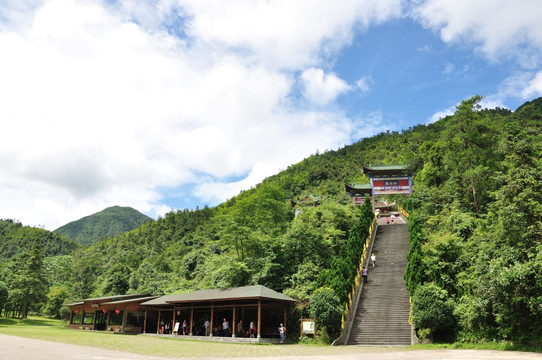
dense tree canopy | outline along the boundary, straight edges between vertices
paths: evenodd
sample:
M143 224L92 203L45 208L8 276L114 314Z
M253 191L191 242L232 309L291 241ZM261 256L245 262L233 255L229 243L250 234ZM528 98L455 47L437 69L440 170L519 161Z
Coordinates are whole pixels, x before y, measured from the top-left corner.
M429 319L423 298L414 298L413 316L418 320L417 326L433 330L444 339L454 338L467 341L500 340L538 344L542 336L542 284L540 280L542 241L541 113L541 99L524 105L514 113L481 111L478 105L480 96L462 102L455 114L443 121L447 126L442 135L446 141L438 146L442 155L437 161L426 159L416 179L416 192L405 204L411 214L409 263L405 276L411 293L418 293L418 289L437 289L448 296L446 307L453 306L456 322L453 328L443 327L440 318Z
M434 338L471 341L506 340L533 343L542 338L542 196L542 98L523 105L514 112L504 109L485 110L480 108L481 96L462 101L455 114L431 124L424 124L399 132L384 132L334 151L319 153L293 165L217 207L175 211L126 233L101 239L94 244L83 247L42 229L25 227L12 220L0 220L0 280L7 290L6 306L20 309L23 297L33 300L27 307L52 314L63 296L74 299L124 292L164 294L207 288L261 284L285 293L299 300L301 316L310 316L311 298L318 293L345 303L371 216L369 208L355 208L344 188L345 183L367 183L367 179L360 169L362 165L407 164L415 170L413 196L398 199L409 212L410 248L405 278L412 297L415 322L421 330L428 329ZM297 217L289 199L301 199L310 195L322 196L319 207L303 207ZM45 287L39 287L28 271L34 265ZM35 289L31 295L20 293L24 283ZM446 309L445 318L430 310ZM41 261L34 246L42 249Z

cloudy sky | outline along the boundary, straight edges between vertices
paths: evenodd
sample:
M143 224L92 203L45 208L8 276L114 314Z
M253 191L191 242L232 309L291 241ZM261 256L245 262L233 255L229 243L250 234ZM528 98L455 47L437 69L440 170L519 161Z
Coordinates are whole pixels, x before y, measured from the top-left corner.
M0 218L9 218L50 230L113 205L131 206L155 218L173 209L214 206L314 153L335 149L386 130L400 130L450 114L461 101L476 94L485 95L484 106L514 108L542 94L542 2L538 0L332 0L141 0L137 1L31 0L0 0Z

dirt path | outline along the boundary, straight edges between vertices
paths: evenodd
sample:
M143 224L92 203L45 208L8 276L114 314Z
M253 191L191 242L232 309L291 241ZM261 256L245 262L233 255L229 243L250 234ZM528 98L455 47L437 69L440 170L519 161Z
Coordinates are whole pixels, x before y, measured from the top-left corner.
M292 360L296 359L307 360L341 360L345 359L360 360L370 359L375 360L448 360L542 360L542 354L513 352L469 350L403 350L391 349L387 351L377 351L373 352L368 348L349 347L347 353L343 347L336 355L322 355L308 354L304 356L297 355L293 356L246 358L252 360L275 359ZM84 360L163 360L167 358L141 355L81 346L4 335L0 335L0 359L5 360ZM223 357L219 353L215 356L206 358L226 360L240 359L242 358Z

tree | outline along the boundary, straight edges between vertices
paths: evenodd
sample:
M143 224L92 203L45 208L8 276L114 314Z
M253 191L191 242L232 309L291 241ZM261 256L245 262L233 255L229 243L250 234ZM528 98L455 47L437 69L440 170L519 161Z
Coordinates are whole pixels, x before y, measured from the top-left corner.
M48 257L44 258L44 270L51 285L58 285L56 286L65 285L71 288L71 277L74 272L74 261L72 255L61 255L57 256Z
M47 296L47 301L45 305L43 310L46 315L51 317L58 318L60 317L60 309L65 300L69 297L69 288L66 286L53 286L49 288L49 292Z
M412 321L416 328L421 329L430 329L431 338L433 339L434 334L439 331L447 330L453 327L455 322L453 314L454 308L454 304L448 297L447 292L433 283L429 283L417 287L416 291L413 297L412 316Z
M2 315L2 311L8 299L8 289L5 283L1 281L0 282L0 316Z
M318 266L327 267L331 260L332 256L331 248L327 243L322 233L305 222L295 219L284 238L284 250L287 261L287 266L291 269L292 273L296 271L297 266L301 265L306 261L310 261Z
M419 216L411 215L409 218L408 228L409 226L409 250L407 254L407 261L408 261L404 276L406 281L407 287L411 295L414 293L418 285L422 284L425 279L424 271L425 271L422 261L423 260L422 247L426 240L423 234L422 229L423 222Z
M27 317L29 309L32 306L38 309L41 303L46 300L47 286L43 270L43 250L41 246L41 241L38 239L32 243L30 251L26 251L20 254L15 260L12 270L12 274L9 280L9 304L14 314L16 313L23 318Z
M149 293L155 295L162 295L168 283L168 279L167 274L158 271L145 259L141 264L138 269L132 272L129 279L129 292L134 293Z
M310 314L316 321L319 327L323 327L329 336L337 334L340 330L343 308L340 303L339 299L335 294L331 288L320 288L315 291L310 300Z
M462 200L466 206L468 198L472 204L472 208L479 217L481 213L481 199L487 199L488 193L492 188L489 183L491 179L488 175L494 166L496 141L496 132L491 128L490 123L480 114L482 96L477 95L460 103L454 115L448 118L448 125L445 135L446 144L444 148L447 171L451 179L450 185L453 186L453 191L464 196Z
M122 295L126 294L129 288L130 270L127 266L121 264L117 264L111 267L111 268L106 274L102 290L103 295Z
M495 200L491 205L488 220L484 227L474 234L471 249L478 253L478 259L473 265L462 284L469 291L461 300L460 324L465 337L477 339L483 338L506 339L527 344L531 339L540 339L542 331L539 325L542 321L542 285L540 273L542 272L542 221L540 215L542 211L542 177L539 163L540 153L538 133L530 136L528 127L511 122L503 130L503 136L498 150L504 155L500 170L496 174L495 178L500 187L494 194Z

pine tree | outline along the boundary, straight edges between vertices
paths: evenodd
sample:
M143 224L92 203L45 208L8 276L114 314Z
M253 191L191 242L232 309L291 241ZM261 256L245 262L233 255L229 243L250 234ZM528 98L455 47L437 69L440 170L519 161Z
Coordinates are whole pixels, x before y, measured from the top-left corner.
M11 278L9 280L9 294L8 303L13 315L19 317L26 318L31 307L37 308L40 304L47 300L47 284L43 268L43 261L44 255L40 240L38 239L33 242L29 251L22 252L16 259L13 265Z

